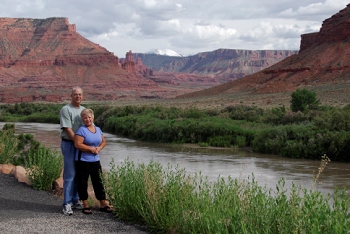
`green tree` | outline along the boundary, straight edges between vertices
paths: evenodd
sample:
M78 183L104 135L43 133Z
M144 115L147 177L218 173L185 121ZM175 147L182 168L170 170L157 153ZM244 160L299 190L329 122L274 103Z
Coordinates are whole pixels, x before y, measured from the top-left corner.
M294 92L292 93L291 98L291 110L294 112L300 111L302 112L306 110L308 107L308 109L312 109L316 108L319 104L319 101L316 96L316 93L308 90L309 89L304 88L302 89L298 89Z

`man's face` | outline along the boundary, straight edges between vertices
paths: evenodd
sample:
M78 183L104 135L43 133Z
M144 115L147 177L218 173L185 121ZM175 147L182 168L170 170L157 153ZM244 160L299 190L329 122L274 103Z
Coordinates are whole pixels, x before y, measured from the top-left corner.
M73 90L71 96L72 100L72 104L75 106L79 106L83 98L83 94L82 90L77 88L78 89Z

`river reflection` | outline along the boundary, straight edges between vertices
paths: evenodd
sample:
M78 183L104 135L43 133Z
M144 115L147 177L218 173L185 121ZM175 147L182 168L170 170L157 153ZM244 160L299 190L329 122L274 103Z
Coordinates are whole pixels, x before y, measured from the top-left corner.
M313 186L313 175L317 174L320 161L307 160L283 158L279 156L257 154L243 150L233 149L214 149L192 148L177 145L161 144L137 141L105 133L107 144L101 155L101 164L104 169L109 170L112 158L117 166L128 158L136 163L147 163L152 160L160 163L165 167L170 163L174 168L177 164L180 168L185 168L187 172L192 174L199 172L208 177L209 181L214 181L219 177L228 177L244 179L252 178L252 174L261 186L265 185L270 188L274 188L280 179L284 178L286 183L286 187L290 187L293 183L309 189ZM334 187L350 189L350 183L349 176L350 174L349 163L344 163L330 162L319 178L321 182L315 186L324 193L333 193ZM16 127L16 134L23 133L29 133L33 135L35 139L39 141L48 147L56 148L60 150L59 125L55 124L25 123L15 123ZM5 123L0 123L1 128Z

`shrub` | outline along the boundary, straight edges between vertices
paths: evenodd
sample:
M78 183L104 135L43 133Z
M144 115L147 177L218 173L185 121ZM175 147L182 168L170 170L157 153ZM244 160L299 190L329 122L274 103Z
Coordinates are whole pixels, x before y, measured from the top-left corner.
M59 177L62 170L63 163L62 155L55 150L48 149L44 147L40 146L39 149L29 151L27 156L25 159L25 165L27 173L29 179L32 183L33 188L40 190L44 190L51 191L53 183Z
M303 89L298 89L294 92L292 93L291 98L292 96L291 103L291 110L294 112L300 111L302 112L306 110L307 108L311 109L316 108L319 104L319 100L317 100L316 93L308 90L305 88Z

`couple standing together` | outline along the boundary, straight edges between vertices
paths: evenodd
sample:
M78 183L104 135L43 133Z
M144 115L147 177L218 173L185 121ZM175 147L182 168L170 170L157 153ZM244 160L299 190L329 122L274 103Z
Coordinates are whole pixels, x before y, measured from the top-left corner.
M112 210L107 201L105 192L101 177L102 170L100 162L99 154L106 144L106 141L100 128L94 125L94 115L92 110L81 106L81 102L83 98L83 90L79 87L73 87L71 95L71 103L64 106L60 111L61 149L64 158L63 179L63 213L67 215L73 215L73 209L81 209L84 214L91 214L92 212L88 202L88 179L90 176L96 198L100 201L100 211L111 213ZM80 204L79 200L83 201Z

